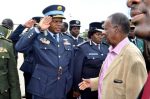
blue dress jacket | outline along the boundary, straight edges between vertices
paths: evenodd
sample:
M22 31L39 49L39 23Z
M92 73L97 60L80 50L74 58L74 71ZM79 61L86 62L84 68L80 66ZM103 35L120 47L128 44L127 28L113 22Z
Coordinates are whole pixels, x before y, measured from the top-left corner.
M36 29L34 28L20 38L16 45L16 48L18 51L27 53L33 50L36 63L36 66L31 78L30 82L28 86L28 91L34 95L49 99L63 99L65 98L67 93L70 89L72 84L73 64L74 52L72 44L73 41L72 40L68 35L60 33L59 36L59 42L56 41L51 35L51 34L46 31L47 32L42 33L38 33L34 30Z

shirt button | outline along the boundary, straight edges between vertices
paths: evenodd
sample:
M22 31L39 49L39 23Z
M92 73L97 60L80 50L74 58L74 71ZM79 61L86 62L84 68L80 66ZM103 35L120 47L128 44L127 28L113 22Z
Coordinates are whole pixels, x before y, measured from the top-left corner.
M59 55L58 57L60 58L62 56Z

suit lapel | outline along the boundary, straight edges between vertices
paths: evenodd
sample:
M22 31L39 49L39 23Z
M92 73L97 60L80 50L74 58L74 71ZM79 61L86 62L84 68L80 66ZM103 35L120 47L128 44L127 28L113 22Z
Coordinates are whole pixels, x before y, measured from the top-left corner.
M122 55L119 55L119 57L118 55L110 65L107 70L104 76L104 80L106 76L107 78L107 74L108 76L110 72L111 73L113 70L114 69L117 67L120 62L120 61L124 61L122 59Z

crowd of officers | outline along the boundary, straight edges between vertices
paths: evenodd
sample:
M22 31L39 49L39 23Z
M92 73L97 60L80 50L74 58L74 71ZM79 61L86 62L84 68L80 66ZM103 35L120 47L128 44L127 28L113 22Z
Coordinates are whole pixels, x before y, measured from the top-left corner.
M98 77L101 66L106 57L108 52L109 45L105 39L105 35L103 35L103 22L93 22L89 24L88 39L86 40L80 36L80 32L81 24L79 20L72 20L69 22L69 26L66 22L62 22L62 19L64 19L63 13L65 9L63 5L51 5L44 9L43 14L47 17L34 17L29 20L23 25L21 23L13 32L13 23L11 19L4 19L0 28L0 83L0 99L21 99L21 95L18 74L17 70L17 66L18 52L24 53L24 61L21 66L20 70L24 72L25 90L25 95L26 99L76 99L80 97L82 99L98 99L98 91L91 91L91 89L79 90L78 84L82 81L82 77L86 79L91 78ZM130 21L130 29L129 40L135 44L143 54L144 50L144 42L140 39L135 36L133 32L134 26ZM50 26L46 23L51 21ZM68 27L70 32L67 32ZM55 11L55 10L59 10L60 12ZM51 10L53 13L50 13Z

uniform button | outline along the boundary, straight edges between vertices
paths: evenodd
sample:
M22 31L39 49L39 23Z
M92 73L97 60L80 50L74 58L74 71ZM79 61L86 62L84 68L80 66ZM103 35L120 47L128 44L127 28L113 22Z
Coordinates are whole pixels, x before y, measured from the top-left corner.
M93 59L95 59L94 56Z
M103 56L103 54L100 55Z
M58 81L60 78L61 77L57 77Z
M4 56L1 57L4 58Z
M45 47L44 49L46 50L48 48Z
M40 80L40 76L38 79Z
M60 58L62 56L59 55L58 57Z
M60 47L60 45L57 46Z

